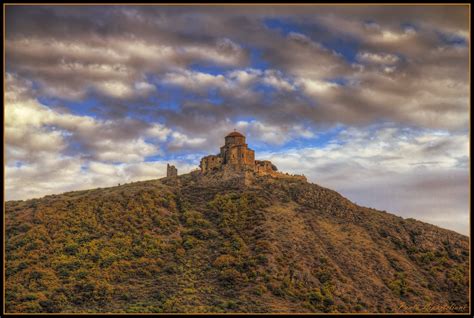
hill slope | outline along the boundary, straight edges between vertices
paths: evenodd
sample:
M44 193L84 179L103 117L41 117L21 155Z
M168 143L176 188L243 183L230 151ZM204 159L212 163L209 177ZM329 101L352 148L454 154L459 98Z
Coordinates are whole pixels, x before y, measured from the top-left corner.
M432 225L355 205L334 191L306 182L260 177L250 186L227 183L202 184L194 174L179 176L180 186L160 180L133 183L116 187L66 193L27 201L6 202L6 312L418 312L468 312L469 246L467 237Z

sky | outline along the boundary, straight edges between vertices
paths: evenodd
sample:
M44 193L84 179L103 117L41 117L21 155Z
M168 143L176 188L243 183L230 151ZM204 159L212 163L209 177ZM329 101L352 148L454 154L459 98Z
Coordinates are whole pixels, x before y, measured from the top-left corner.
M413 218L465 234L469 234L469 124L470 120L469 69L469 7L465 5L379 6L375 5L247 6L116 6L7 5L5 21L5 194L7 200L22 200L70 191L109 186L164 177L167 163L176 165L180 174L197 169L202 155L217 154L226 134L236 129L246 135L248 146L256 151L256 159L272 161L280 171L307 176L309 181L337 191L357 204L382 210L407 218Z

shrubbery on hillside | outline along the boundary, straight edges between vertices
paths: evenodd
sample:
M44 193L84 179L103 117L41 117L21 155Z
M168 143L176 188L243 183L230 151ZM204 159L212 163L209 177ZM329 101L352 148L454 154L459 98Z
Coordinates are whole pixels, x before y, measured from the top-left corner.
M466 308L468 287L468 243L466 237L412 220L406 220L374 210L358 207L333 191L309 184L266 178L253 187L214 186L204 187L190 179L179 187L162 184L158 181L141 182L111 188L74 192L27 201L6 202L6 312L326 312L397 311L401 304L408 311L416 305L438 303Z

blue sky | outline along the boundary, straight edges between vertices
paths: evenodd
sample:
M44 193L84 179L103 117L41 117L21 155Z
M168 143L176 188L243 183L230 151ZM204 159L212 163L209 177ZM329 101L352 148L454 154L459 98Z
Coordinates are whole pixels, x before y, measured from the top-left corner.
M257 159L271 159L281 171L305 174L310 181L336 190L359 204L422 220L468 234L469 92L468 71L469 39L468 6L317 6L179 6L104 6L98 7L30 6L6 6L6 194L8 199L25 199L72 190L111 186L128 182L163 177L167 162L175 164L181 174L196 169L202 156L217 153L225 135L235 128L245 134L250 147L255 150Z

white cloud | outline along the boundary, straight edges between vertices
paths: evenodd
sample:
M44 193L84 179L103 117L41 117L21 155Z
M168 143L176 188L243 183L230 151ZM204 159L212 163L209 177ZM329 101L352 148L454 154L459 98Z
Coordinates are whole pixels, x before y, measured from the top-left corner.
M10 64L15 64L17 69L24 73L32 74L37 82L42 93L54 97L75 100L83 99L88 93L92 89L104 95L118 99L124 99L151 94L156 89L152 84L143 80L148 72L157 72L181 67L191 62L200 61L206 61L221 65L240 65L246 57L244 48L228 38L219 38L213 43L201 43L181 45L158 44L139 38L108 38L103 40L100 45L68 39L52 39L37 37L23 37L16 39L7 39L7 47ZM22 60L17 62L17 58Z
M273 70L266 70L262 80L262 82L273 87L277 88L278 90L287 91L291 91L295 89L296 88L292 81L284 76L281 71Z
M25 199L68 191L110 186L122 183L163 177L166 172L166 161L145 162L145 157L160 153L160 149L154 144L146 142L145 137L164 143L173 130L161 124L156 123L143 127L138 123L127 121L100 120L92 117L59 112L40 103L31 96L31 82L21 81L16 77L7 73L5 115L6 160L5 177L5 192L7 200ZM191 170L191 166L184 161L175 162L181 173ZM81 144L82 149L68 154L68 146L73 142Z
M179 50L191 58L200 60L211 61L217 64L226 65L237 65L241 63L242 59L244 59L245 53L241 46L231 40L227 38L221 38L216 41L216 45L214 47L210 46L184 46Z
M466 135L455 135L442 131L404 129L393 127L378 127L370 130L350 128L342 131L323 148L314 148L292 149L276 153L266 153L258 155L275 163L280 170L306 175L310 181L335 190L359 204L387 211L405 217L411 217L457 231L464 234L468 234L468 225L469 195L467 162L469 153L469 141Z
M59 194L65 192L115 186L119 184L156 179L166 176L166 164L169 162L161 161L126 163L116 164L85 160L75 157L59 156L55 154L50 154L43 157L38 161L20 166L7 166L5 178L6 200L18 200L38 198L51 194ZM177 167L179 174L188 172L197 167L184 161L168 161Z
M285 39L279 41L280 45L277 50L267 54L270 61L279 66L279 69L292 76L321 80L332 77L339 76L344 76L349 70L349 66L344 60L340 54L324 46L320 43L315 41L306 35L295 32L290 32Z
M253 138L254 142L262 141L274 145L282 145L295 138L310 138L314 137L314 133L310 130L302 125L291 125L278 126L265 123L255 120L250 121L239 121L236 123L236 127L239 131L243 131L249 138Z
M290 90L295 88L289 79L285 78L282 72L275 70L266 70L263 72L256 69L248 68L244 69L234 70L224 74L215 75L201 72L184 70L167 73L163 78L163 82L170 84L177 85L192 91L205 92L209 89L217 88L221 89L224 93L231 94L235 94L246 89L250 89L252 84L260 82L279 89Z
M359 61L372 63L381 64L394 64L398 62L399 60L398 56L397 56L393 54L382 53L382 54L367 52L359 52L356 57Z
M127 97L131 95L133 91L132 90L128 85L122 82L116 81L104 81L106 82L99 83L96 85L97 89L106 95L113 97L120 98L122 98Z
M394 42L398 42L409 39L415 36L416 36L416 31L412 28L405 28L404 30L400 32L389 30L383 30L375 35L372 35L371 39L375 42L387 42L391 43Z
M302 88L304 92L311 96L321 96L324 94L330 94L334 92L339 86L338 84L330 82L324 81L314 80L306 78L299 78L296 82Z
M94 142L94 146L97 150L95 157L99 160L115 162L141 162L145 157L159 154L159 151L156 146L147 143L141 138L133 140L120 141L108 140L99 140Z
M166 73L163 77L162 81L165 83L180 86L189 90L194 91L202 92L206 92L207 89L216 88L226 89L230 84L226 80L226 78L222 75L214 75L201 72L183 70L179 72Z
M156 88L155 86L144 81L140 81L142 82L137 82L134 84L134 88L141 94L143 94L147 95L152 92L156 90Z
M262 75L262 71L256 69L246 68L248 69L234 70L228 73L227 77L232 81L234 81L240 84L240 85L247 86L255 82Z
M159 154L160 150L156 145L145 141L146 136L155 139L159 142L164 142L170 132L169 128L157 123L142 127L142 123L131 120L100 120L89 116L66 113L61 113L42 104L32 97L28 96L20 86L25 84L20 83L10 75L7 80L7 96L5 108L5 137L7 149L6 155L7 163L18 161L33 161L47 153L60 155L64 153L71 143L77 143L82 147L76 155L84 156L106 161L124 162L141 161L148 156Z
M166 141L167 138L171 132L171 131L172 130L165 126L160 124L155 123L146 131L146 135L152 137L152 138L156 138L160 141Z
M188 148L195 149L200 147L206 142L206 138L200 137L191 137L183 133L176 131L175 131L171 133L171 140L168 146L170 150L183 149Z

